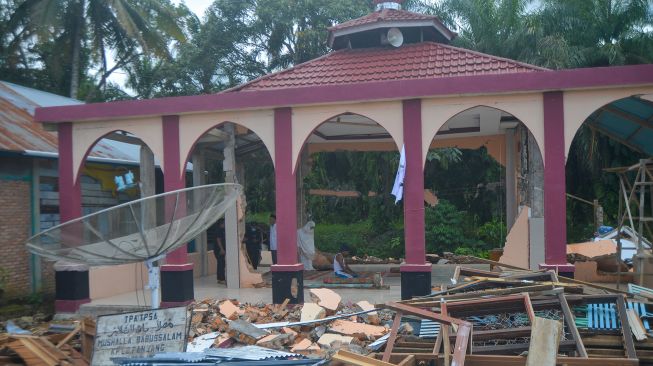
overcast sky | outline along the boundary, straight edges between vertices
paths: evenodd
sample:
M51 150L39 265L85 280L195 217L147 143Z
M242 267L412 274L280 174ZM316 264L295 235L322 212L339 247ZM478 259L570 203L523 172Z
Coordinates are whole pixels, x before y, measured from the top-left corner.
M181 3L185 3L187 7L201 18L202 18L206 9L212 4L213 0L172 0L177 4Z

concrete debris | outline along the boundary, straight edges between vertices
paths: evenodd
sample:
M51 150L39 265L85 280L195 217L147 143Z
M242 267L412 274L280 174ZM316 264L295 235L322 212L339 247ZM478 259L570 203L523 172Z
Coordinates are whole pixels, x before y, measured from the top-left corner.
M326 310L322 307L315 303L305 303L302 308L300 321L302 322L315 320L324 318L326 314Z
M332 290L324 288L320 288L318 289L310 289L311 298L320 306L326 309L331 312L335 312L340 305L342 297Z
M256 343L260 339L266 336L269 333L254 326L249 322L245 320L234 320L228 322L229 326L228 335L233 338L242 343L250 344L251 345Z
M382 336L389 331L388 329L382 326L378 326L343 320L335 320L330 327L330 331L341 334L352 336L359 339L365 339L374 340Z
M380 324L380 320L378 314L378 312L374 311L373 311L362 316L368 324L376 325ZM356 306L362 311L374 310L375 309L374 305L373 305L367 301L360 301L356 303Z
M317 343L321 346L334 348L333 345L334 342L338 342L342 345L348 345L352 342L354 338L350 336L345 336L338 334L329 333L325 333L318 339Z
M239 308L234 305L233 304L230 300L226 300L221 303L220 302L219 309L220 313L225 317L230 320L234 320L238 318L239 310Z

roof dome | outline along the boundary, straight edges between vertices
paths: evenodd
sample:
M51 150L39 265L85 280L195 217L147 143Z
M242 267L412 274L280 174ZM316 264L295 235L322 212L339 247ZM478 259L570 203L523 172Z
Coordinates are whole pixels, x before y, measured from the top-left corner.
M428 41L447 44L457 35L443 24L437 16L422 14L401 10L402 0L375 0L376 10L368 15L339 24L329 28L328 45L335 50L347 48L360 48L377 47L392 44L397 48L397 43L389 42L388 31L394 28L393 33L397 34L398 30L403 38L399 45Z

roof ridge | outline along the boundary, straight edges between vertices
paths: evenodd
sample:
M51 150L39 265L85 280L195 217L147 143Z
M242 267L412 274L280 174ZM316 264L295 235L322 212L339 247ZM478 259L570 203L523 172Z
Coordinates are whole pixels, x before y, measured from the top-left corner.
M414 16L418 16L424 19L435 19L440 21L439 17L435 15L419 13L411 11L400 9L387 9L383 9L377 10L357 18L351 19L341 23L335 24L329 27L327 27L327 31L330 31L338 29L349 26L351 22L352 23L365 19L376 18L376 21L384 21L387 16L393 13L399 13L410 14ZM410 21L415 19L407 19L404 21Z
M426 43L432 43L442 47L473 54L481 56L488 57L498 60L504 61L521 66L538 70L543 71L551 71L551 69L546 68L531 64L511 59L482 52L454 46L441 43L432 42L428 41L423 42Z

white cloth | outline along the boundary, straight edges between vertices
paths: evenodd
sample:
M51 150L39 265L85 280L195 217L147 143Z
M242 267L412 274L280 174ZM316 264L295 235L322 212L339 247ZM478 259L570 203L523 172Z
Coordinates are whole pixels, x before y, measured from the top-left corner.
M338 255L339 255L343 256L339 253L334 256L333 266L334 272L334 273L343 272L344 270L342 266L340 264L337 259ZM343 258L343 263L344 261L344 256Z
M405 146L402 146L400 157L399 166L397 171L395 180L391 194L396 197L395 204L398 203L402 199L403 195L404 186L403 185L404 181L406 164L405 151Z
M314 233L315 223L312 221L310 221L303 227L297 230L297 239L298 249L300 260L303 265L305 270L314 270L312 263L316 253L315 249L314 240Z
M277 237L276 224L274 224L270 226L269 250L277 250Z

